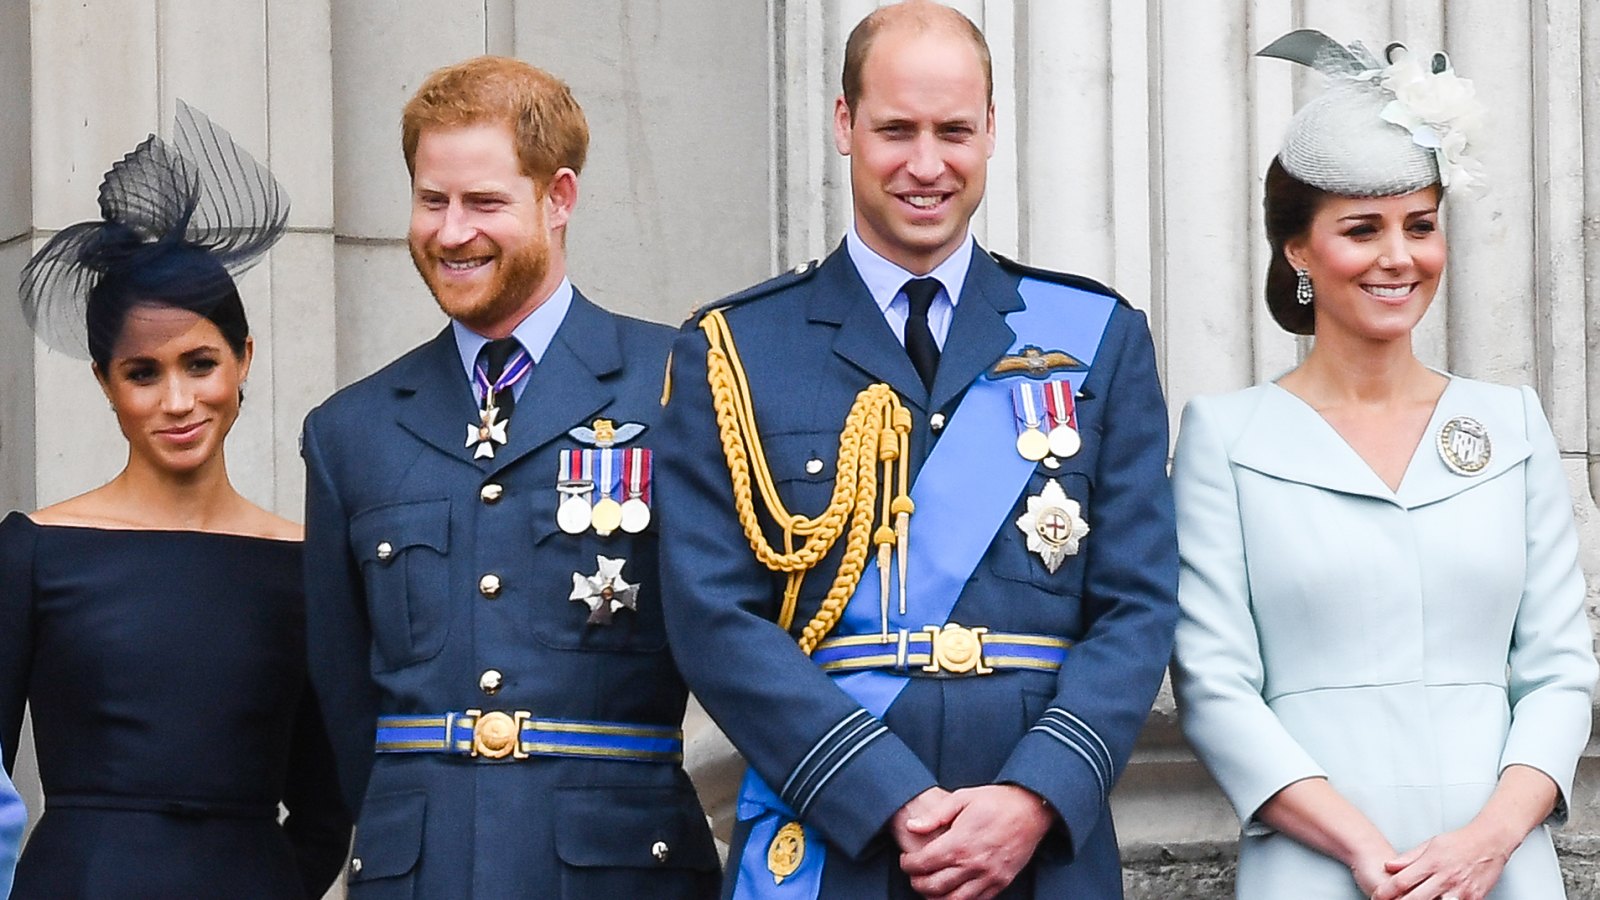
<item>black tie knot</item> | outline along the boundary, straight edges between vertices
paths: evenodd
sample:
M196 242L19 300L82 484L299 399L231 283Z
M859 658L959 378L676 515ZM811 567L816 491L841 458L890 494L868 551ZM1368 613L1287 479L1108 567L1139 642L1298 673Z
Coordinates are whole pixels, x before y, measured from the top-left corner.
M940 282L932 278L916 278L907 281L903 288L909 302L910 315L925 318L929 315L933 302L940 288Z
M519 347L519 342L513 336L501 339L490 341L485 347L483 351L485 357L486 373L491 383L499 378L504 371L506 364Z

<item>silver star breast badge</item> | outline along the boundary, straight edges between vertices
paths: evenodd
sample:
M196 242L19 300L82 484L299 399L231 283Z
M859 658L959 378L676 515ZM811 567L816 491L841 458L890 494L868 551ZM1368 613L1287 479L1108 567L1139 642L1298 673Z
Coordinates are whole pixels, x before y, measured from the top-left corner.
M621 574L627 560L597 556L597 572L591 576L573 572L573 587L569 600L586 604L591 611L586 623L597 625L610 625L615 612L622 609L637 610L638 584L626 583Z
M497 421L499 408L491 405L480 411L478 424L467 424L466 448L477 444L473 459L494 458L494 444L505 445L508 439L507 431L509 420Z
M1026 535L1028 551L1037 553L1049 572L1054 573L1067 556L1075 555L1079 552L1081 540L1089 533L1090 527L1081 516L1081 505L1069 498L1056 479L1049 479L1040 494L1027 498L1027 511L1014 523Z

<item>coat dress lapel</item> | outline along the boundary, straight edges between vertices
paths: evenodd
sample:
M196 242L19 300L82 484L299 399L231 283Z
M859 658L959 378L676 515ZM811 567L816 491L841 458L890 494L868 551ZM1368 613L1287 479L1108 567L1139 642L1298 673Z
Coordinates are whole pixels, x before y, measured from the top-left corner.
M1438 502L1502 474L1528 457L1531 452L1521 418L1508 413L1468 381L1452 378L1441 396L1413 454L1398 491L1393 491L1320 414L1298 397L1273 383L1261 385L1262 398L1229 454L1233 463L1269 476L1347 494L1363 496L1411 509ZM1490 462L1484 471L1472 476L1460 476L1445 466L1436 447L1439 430L1452 418L1463 414L1484 423L1494 444Z

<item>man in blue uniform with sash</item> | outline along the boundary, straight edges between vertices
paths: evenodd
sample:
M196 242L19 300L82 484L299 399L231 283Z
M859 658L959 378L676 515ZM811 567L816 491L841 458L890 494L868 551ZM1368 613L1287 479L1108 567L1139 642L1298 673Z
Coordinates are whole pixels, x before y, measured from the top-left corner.
M584 114L563 82L518 60L483 56L432 73L405 108L401 135L413 186L409 240L413 261L450 322L435 338L333 397L307 417L303 438L308 494L305 550L310 668L334 742L346 801L359 816L349 875L350 898L649 898L699 900L716 895L719 859L694 790L680 765L686 690L667 649L658 579L653 453L670 329L609 313L586 299L567 278L564 244L589 139Z
M669 515L662 544L667 623L677 659L694 692L751 764L740 799L724 894L736 898L1119 898L1122 876L1107 801L1163 677L1176 613L1176 543L1166 470L1167 419L1145 317L1096 282L1001 261L976 246L969 232L995 139L988 47L969 19L937 3L914 0L875 11L850 36L835 123L837 149L850 157L854 218L843 245L827 258L701 310L675 343L659 484Z

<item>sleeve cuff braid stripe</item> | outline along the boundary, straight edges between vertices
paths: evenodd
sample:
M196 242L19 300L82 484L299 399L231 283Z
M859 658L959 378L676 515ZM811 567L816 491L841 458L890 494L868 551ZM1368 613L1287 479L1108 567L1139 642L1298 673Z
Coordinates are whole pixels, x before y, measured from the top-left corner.
M1076 732L1087 739L1089 748L1098 755L1108 780L1112 777L1116 767L1108 747L1096 732L1079 717L1068 711L1059 707L1051 707L1045 712L1045 717L1058 716L1069 729Z
M887 732L887 727L863 710L860 715L851 715L847 728L834 730L808 754L806 760L789 779L782 797L799 815L815 800L816 796L842 767L868 743Z
M1081 737L1073 733L1064 731L1054 724L1041 722L1030 729L1041 733L1053 738L1065 745L1084 760L1095 777L1099 789L1101 802L1105 802L1109 794L1110 786L1109 776L1102 768L1095 754L1085 743Z
M780 795L787 797L795 786L796 782L808 768L814 758L843 731L862 718L871 719L870 714L864 709L857 709L837 723L823 735L795 767L780 791Z
M886 727L869 715L858 721L820 754L809 768L796 779L793 787L783 798L798 812L812 802L816 795L844 762L856 753L864 743L873 739L886 731Z
M849 750L842 754L837 761L817 782L815 787L804 799L801 805L796 808L797 815L803 817L808 813L817 796L826 785L851 759L873 741L888 733L888 728L879 722L870 731L862 735Z

